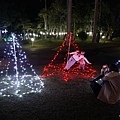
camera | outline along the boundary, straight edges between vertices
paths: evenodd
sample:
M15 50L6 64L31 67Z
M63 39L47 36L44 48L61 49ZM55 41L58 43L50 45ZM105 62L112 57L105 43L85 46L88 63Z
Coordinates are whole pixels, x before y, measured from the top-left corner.
M98 83L100 85L102 85L103 81L104 80L100 79L95 82Z
M91 82L94 82L102 86L103 82L102 77L103 79L104 75L101 75L96 78L93 78L95 79Z

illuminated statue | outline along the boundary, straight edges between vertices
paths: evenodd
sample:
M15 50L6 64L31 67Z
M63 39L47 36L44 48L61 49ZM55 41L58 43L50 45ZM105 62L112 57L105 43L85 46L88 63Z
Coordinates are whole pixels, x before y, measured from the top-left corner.
M86 64L91 64L84 55L86 53L83 51L81 51L79 59L79 69L85 70L85 64L88 63Z
M64 70L69 70L78 60L79 62L80 53L79 55L79 50L77 50L77 51L69 53L71 55L72 55L67 62L66 66L65 66Z

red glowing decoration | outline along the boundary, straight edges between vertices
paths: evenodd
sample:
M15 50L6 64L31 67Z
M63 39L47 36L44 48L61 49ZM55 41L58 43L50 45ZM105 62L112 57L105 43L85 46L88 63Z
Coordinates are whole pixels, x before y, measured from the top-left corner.
M64 80L65 81L76 79L83 78L83 79L94 78L94 73L95 75L96 71L92 66L87 64L85 65L85 69L84 71L79 69L78 70L79 63L74 63L76 64L72 66L69 71L64 71L64 68L69 57L67 53L70 51L80 50L79 49L79 48L77 44L75 42L75 38L74 40L73 35L70 31L70 33L66 35L64 40L62 44L59 48L57 52L54 56L50 63L46 66L44 67L42 77L44 78L56 76L56 77Z

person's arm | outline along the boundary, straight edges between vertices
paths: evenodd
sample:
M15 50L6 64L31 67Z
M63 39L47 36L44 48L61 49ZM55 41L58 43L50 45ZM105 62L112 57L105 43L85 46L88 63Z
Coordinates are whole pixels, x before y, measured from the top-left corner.
M111 78L109 77L111 73L109 72L110 73L106 73L102 79L104 81L109 80Z
M85 56L84 59L88 64L93 64L89 62Z
M72 55L76 53L77 52L71 52L68 54Z

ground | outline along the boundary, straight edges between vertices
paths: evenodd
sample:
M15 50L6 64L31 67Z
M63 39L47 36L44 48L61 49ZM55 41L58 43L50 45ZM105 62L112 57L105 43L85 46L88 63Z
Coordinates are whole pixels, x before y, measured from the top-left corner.
M120 102L115 103L117 104L111 105L102 102L96 98L91 89L89 85L89 80L83 79L77 79L66 82L58 78L53 78L51 79L44 79L44 82L45 86L41 93L32 94L26 95L22 98L13 97L7 98L9 97L0 97L0 120L119 120L120 118ZM50 49L44 49L46 50L30 51L26 51L28 58L33 65L39 75L42 73L44 66L48 64L53 57L55 53L56 52ZM104 53L110 52L110 50L106 49L105 49L101 51L97 50L93 50L89 51L87 55L88 59L92 62L93 67L99 71L102 64L107 63L115 62L115 61L120 58L114 57ZM45 56L48 55L49 53L49 56ZM112 52L114 52L113 49Z

